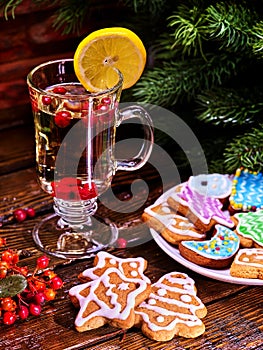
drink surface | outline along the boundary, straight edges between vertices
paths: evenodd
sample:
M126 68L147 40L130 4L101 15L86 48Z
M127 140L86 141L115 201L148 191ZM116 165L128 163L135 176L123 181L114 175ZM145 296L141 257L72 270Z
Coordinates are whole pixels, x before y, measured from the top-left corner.
M116 130L115 113L117 103L114 96L102 96L97 98L91 97L80 84L72 83L51 86L46 89L46 93L41 93L31 89L30 92L35 123L37 173L42 189L48 193L59 198L65 196L67 200L76 200L80 194L80 199L87 199L87 192L82 192L82 188L96 188L96 195L104 192L110 185L112 177L115 172L115 162L113 156ZM61 195L54 193L56 185L60 183L75 184L77 181L78 194L73 194L77 187L71 186L68 195L62 188ZM92 191L89 196L93 196Z

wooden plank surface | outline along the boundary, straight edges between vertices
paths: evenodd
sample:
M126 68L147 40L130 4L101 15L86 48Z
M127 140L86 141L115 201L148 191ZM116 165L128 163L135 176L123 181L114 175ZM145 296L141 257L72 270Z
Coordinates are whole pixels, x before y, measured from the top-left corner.
M166 273L172 271L178 271L185 272L196 281L199 296L207 307L208 313L204 320L206 330L203 335L195 339L185 339L181 337L177 337L166 343L152 341L143 336L140 330L133 328L126 332L107 326L91 331L79 334L74 327L74 321L77 311L73 306L68 296L68 290L74 285L79 283L77 276L83 270L93 264L91 259L84 260L68 264L61 260L52 258L52 264L56 267L56 271L62 278L64 282L63 289L59 291L57 298L52 302L45 304L40 317L31 317L25 321L19 321L13 326L0 325L0 349L57 349L89 349L112 350L116 349L133 350L141 349L145 350L200 349L210 350L217 349L231 349L238 350L263 348L262 287L237 285L221 282L204 277L189 270L173 260L163 252L151 238L148 228L141 222L141 215L143 208L154 201L164 190L161 182L153 168L148 164L139 172L125 174L121 172L117 174L113 182L113 189L117 197L116 203L111 204L111 211L101 204L97 216L107 215L121 227L121 233L129 242L127 249L110 248L109 251L121 257L133 257L142 256L148 260L149 264L146 274L153 282ZM6 237L10 248L26 249L31 255L22 262L30 267L34 266L36 257L42 254L35 246L31 236L33 226L44 215L52 211L52 199L40 190L34 170L33 145L32 134L29 129L22 134L20 126L16 131L12 129L1 133L1 147L0 172L0 214L1 220L0 237ZM22 223L16 223L12 215L15 208L33 206L37 212L36 218L27 220ZM135 195L131 197L130 186L135 179L143 179L149 188L149 193L145 192L145 187L142 182ZM138 208L133 212L122 215L123 209L130 207ZM170 184L174 186L174 180L171 175ZM145 196L145 202L141 201L141 195ZM25 154L23 160L20 159L21 153ZM20 141L17 145L14 140Z

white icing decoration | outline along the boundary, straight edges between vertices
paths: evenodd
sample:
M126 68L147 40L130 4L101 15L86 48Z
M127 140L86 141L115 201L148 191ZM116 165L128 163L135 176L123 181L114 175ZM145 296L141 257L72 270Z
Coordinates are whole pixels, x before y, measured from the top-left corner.
M131 271L131 276L136 277L138 276L138 272L134 270L135 271Z
M253 267L262 268L263 268L263 249L257 248L242 248L244 249L240 249L236 255L235 258L234 262L239 265L248 265ZM243 258L241 261L241 256L243 256Z
M132 261L129 265L131 266L129 267L136 268L137 268L137 263L133 262Z
M161 288L163 289L159 289L157 292L159 296L163 296L167 294L165 293L167 293L165 289Z
M112 265L116 265L117 264L116 260L112 258L111 260L110 258L110 264Z
M136 289L129 292L127 296L127 302L124 308L118 301L118 294L112 291L117 286L109 282L111 273L117 274L122 281L120 285L124 283L130 284L131 280L123 275L117 268L113 267L107 269L103 275L92 281L75 286L69 290L69 294L76 297L79 301L80 309L75 320L75 325L79 327L83 326L86 322L95 317L104 317L108 319L118 319L123 320L127 319L131 311L135 306L135 302L138 295L145 291L148 282L140 278L132 280L137 285ZM97 297L96 292L102 282L107 291L106 294L110 299L111 307ZM88 304L93 301L98 305L99 309L84 317L82 316L88 309ZM89 288L89 293L86 297L80 294L85 288Z
M165 321L163 320L165 320L163 316L158 316L156 319L158 323L161 323Z
M196 316L196 310L205 308L200 299L196 295L196 291L194 286L194 282L188 275L181 273L169 273L165 275L158 281L152 285L153 288L157 288L158 292L150 294L150 298L147 303L146 301L142 303L136 308L135 313L141 316L143 320L152 331L156 332L165 330L170 331L176 328L177 323L183 323L190 327L202 325L202 321ZM165 326L151 322L147 309L150 313L152 309L155 313L159 314L156 319L159 322L164 319L164 316L172 317L172 321ZM158 295L161 288L180 295L180 300L167 296L167 297ZM177 311L173 311L171 306L167 309L163 307L163 303L171 305L175 305L177 310L188 310L188 313L185 313ZM189 303L189 298L196 300L196 305ZM169 281L169 286L164 282ZM181 288L174 286L176 285L181 286ZM151 302L154 299L156 303Z
M156 219L164 226L173 233L178 235L194 237L195 238L205 238L206 236L202 231L198 232L193 223L192 223L185 217L177 214L171 211L166 202L160 204L161 206L161 213L154 210L158 205L154 204L148 207L144 210L147 214ZM175 226L178 225L178 227Z
M181 295L180 297L181 301L188 303L192 301L192 300L191 296L187 295Z
M148 304L151 305L155 305L156 304L156 300L152 298L148 300Z
M129 288L129 283L122 282L118 287L119 290L128 290Z
M114 266L117 268L127 277L124 267L126 263L136 263L137 274L133 277L137 277L138 275L148 283L152 283L151 282L148 277L147 278L144 274L145 265L145 261L142 257L136 258L124 258L124 259L116 257L104 251L100 251L97 255L97 263L95 267L84 270L82 273L83 276L93 280L98 278L99 277L96 273L95 275L96 270L103 268L106 266L106 259L109 259L109 262L114 261Z

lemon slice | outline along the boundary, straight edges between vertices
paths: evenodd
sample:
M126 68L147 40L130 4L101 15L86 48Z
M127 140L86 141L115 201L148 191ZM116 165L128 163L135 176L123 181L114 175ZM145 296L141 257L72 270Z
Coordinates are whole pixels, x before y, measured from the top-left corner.
M74 69L77 77L84 87L91 92L96 92L110 88L117 84L119 77L113 67L117 68L123 74L123 89L127 89L136 83L140 77L144 69L146 61L146 50L140 38L133 32L125 28L117 27L101 29L93 32L81 41L74 55Z

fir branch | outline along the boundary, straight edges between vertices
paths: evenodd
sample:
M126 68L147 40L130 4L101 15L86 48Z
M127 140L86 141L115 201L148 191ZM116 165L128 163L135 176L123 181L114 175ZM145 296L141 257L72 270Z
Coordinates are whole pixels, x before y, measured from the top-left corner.
M251 124L263 114L263 99L262 86L251 89L238 89L216 88L204 92L197 95L197 102L201 106L198 109L199 115L197 116L199 120L216 125L228 126L229 125L238 125Z
M235 138L230 142L226 148L224 153L226 168L229 173L234 172L237 168L242 167L247 168L252 171L263 171L263 123L256 128L254 128L249 132L245 133L244 135L240 135Z
M249 31L255 21L255 17L247 6L242 6L242 4L223 2L219 2L214 5L209 5L206 11L207 13L207 28L210 34L208 39L215 39L220 42L220 49L227 48L234 52L239 52L246 49L249 42Z
M250 44L255 54L256 55L262 58L263 58L263 21L260 21L253 26L250 31L251 39Z
M145 12L149 13L154 16L155 16L161 13L166 8L167 4L167 0L123 0L124 5L133 8L133 9L136 13L141 12Z
M162 67L157 67L147 71L133 89L133 96L137 98L140 101L165 106L170 106L175 105L178 100L190 100L195 97L200 90L207 89L220 85L235 74L236 68L240 60L238 57L234 57L232 62L227 55L216 56L212 54L207 56L208 60L206 63L202 58L194 58L183 61L179 60L171 63L165 62Z
M174 38L174 42L171 48L173 49L179 45L182 49L182 54L192 55L196 56L200 53L204 58L202 43L206 35L207 30L205 21L206 19L204 13L199 6L194 6L191 8L183 4L179 5L177 11L171 16L167 19L170 20L167 27L172 27L175 31L170 35Z
M17 6L21 4L23 0L10 0L6 1L4 0L0 0L0 4L1 12L3 11L3 13L5 20L8 20L9 13L11 12L11 15L14 20L15 17L15 11L17 7Z
M54 21L53 25L56 30L62 29L62 34L79 33L85 19L90 9L90 2L86 0L87 1L79 0L61 0L60 8L56 12L56 17Z

